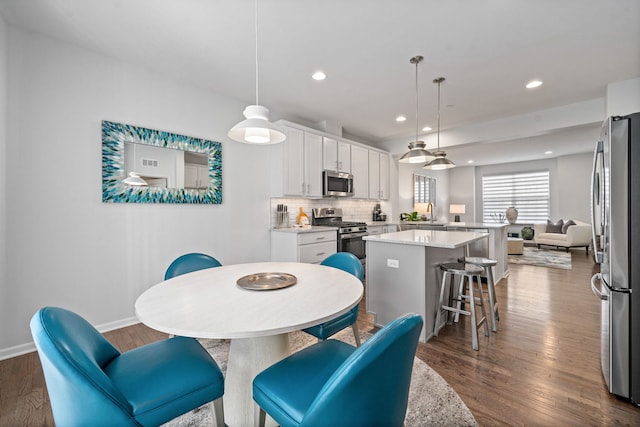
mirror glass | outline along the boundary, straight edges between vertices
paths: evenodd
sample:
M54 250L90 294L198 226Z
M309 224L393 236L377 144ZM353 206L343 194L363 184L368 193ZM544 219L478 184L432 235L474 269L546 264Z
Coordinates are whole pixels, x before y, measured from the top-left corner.
M222 203L222 195L221 166L222 162L221 143L212 141L124 124L102 121L102 134L103 202L144 203L191 203L218 204Z
M414 205L418 203L430 203L435 207L436 199L436 179L431 177L417 174L414 174Z

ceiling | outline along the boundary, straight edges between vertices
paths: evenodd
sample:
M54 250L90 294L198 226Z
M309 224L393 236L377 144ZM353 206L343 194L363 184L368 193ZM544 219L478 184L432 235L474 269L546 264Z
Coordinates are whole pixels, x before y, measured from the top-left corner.
M259 103L272 109L272 117L310 124L326 121L341 126L346 136L384 146L399 154L415 137L416 121L415 66L408 61L417 54L425 57L418 70L419 127L437 127L437 86L431 82L435 77L447 77L442 86L441 130L454 129L606 97L606 84L640 77L640 2L636 0L475 0L408 0L400 1L378 0L261 0L258 5ZM8 23L186 80L247 104L255 104L255 61L254 0L0 0L0 13ZM472 155L496 158L497 145L488 150L486 144L464 144L453 148L449 156L460 162ZM535 90L526 90L523 85L535 77L545 83ZM327 73L327 79L318 83L309 76L319 68ZM409 119L401 124L394 120L401 113ZM584 144L570 149L576 152L585 151ZM514 139L527 139L532 135L513 135ZM442 138L441 146L456 145ZM518 151L517 144L511 144L511 152ZM522 152L524 161L532 157Z

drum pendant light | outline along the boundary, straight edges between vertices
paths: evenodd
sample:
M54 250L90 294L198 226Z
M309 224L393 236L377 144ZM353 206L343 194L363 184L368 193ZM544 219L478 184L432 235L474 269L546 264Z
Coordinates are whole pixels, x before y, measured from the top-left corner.
M285 134L273 124L269 122L269 109L259 104L258 41L258 1L255 0L255 79L256 101L255 105L248 105L243 112L246 119L238 123L228 132L228 136L235 141L252 144L274 144L282 142L286 139Z
M422 141L418 141L418 65L424 58L418 55L411 58L410 63L415 65L415 80L416 102L416 126L415 141L408 144L409 151L402 156L399 160L400 163L423 163L434 157L434 154L425 149L426 144Z
M443 81L445 81L445 77L440 77L433 80L433 83L437 83L438 87L438 105L437 128L437 150L438 151L434 152L435 158L423 166L423 169L434 170L438 170L452 168L456 166L452 161L446 159L446 153L440 149L439 145L440 137L440 86Z

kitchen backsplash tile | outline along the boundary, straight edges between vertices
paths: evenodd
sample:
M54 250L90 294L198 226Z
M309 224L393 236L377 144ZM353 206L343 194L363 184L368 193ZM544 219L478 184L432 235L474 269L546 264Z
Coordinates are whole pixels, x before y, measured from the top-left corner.
M294 226L301 206L311 221L313 208L321 208L325 207L340 208L343 210L343 219L347 221L371 221L374 207L377 203L381 203L382 213L389 213L385 209L389 202L382 201L341 198L331 199L310 199L288 198L272 198L270 204L271 223L272 229L276 225L276 211L278 203L288 206L289 218L289 226Z

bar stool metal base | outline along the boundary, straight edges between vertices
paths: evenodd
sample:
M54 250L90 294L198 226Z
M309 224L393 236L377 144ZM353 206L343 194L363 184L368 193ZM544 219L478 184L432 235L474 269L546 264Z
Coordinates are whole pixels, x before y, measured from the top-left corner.
M481 284L474 285L474 276L478 276L484 271L481 267L469 264L459 263L446 263L439 266L443 273L439 302L434 329L434 336L438 336L441 320L442 310L455 313L456 317L460 314L471 316L472 334L472 344L475 351L479 350L478 332L477 329L484 325L484 330L485 336L489 336L489 332L484 304L484 299ZM452 278L458 276L460 280L456 294L445 304L445 294L447 278ZM482 315L481 319L477 320L476 309L476 298L481 308ZM469 305L469 310L463 309L462 302ZM466 277L468 286L464 286Z

